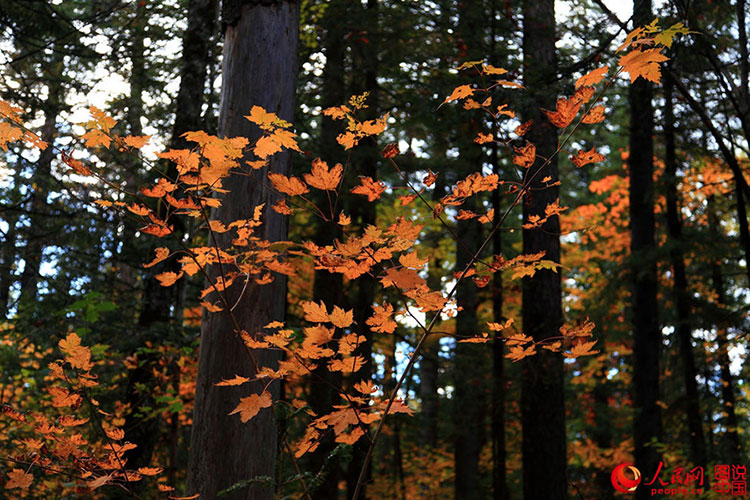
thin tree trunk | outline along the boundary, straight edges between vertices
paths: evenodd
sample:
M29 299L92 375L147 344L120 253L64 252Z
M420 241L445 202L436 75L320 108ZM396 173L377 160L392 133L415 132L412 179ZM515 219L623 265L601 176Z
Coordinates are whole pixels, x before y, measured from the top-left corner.
M736 413L735 381L730 369L730 361L728 353L729 344L727 332L727 325L724 319L726 301L725 288L720 261L715 260L712 265L712 277L713 287L716 294L720 317L716 326L717 332L717 346L721 385L721 394L723 405L723 411L726 415L724 421L726 429L725 439L728 446L728 456L730 463L735 464L745 463L742 457L742 447L738 431L738 421ZM717 239L719 235L719 222L713 207L712 200L709 200L709 224L712 232Z
M665 105L664 114L666 182L667 221L670 243L670 255L674 278L674 290L677 318L676 332L678 337L686 396L686 414L690 436L690 459L693 465L705 468L707 463L705 441L700 408L700 400L696 378L697 372L695 365L691 324L692 316L683 251L685 243L682 233L682 225L679 211L677 181L677 165L671 76L667 73L664 78Z
M566 499L567 493L565 416L562 356L540 348L538 353L522 361L521 400L523 472L523 492L525 500L554 499ZM526 138L535 145L538 156L552 159L542 172L538 172L543 164L541 159L525 172L524 184L530 183L530 190L524 198L523 210L524 220L531 215L543 214L547 205L557 200L559 195L559 187L546 187L540 180L548 175L554 183L558 178L557 159L552 157L557 148L558 137L557 131L542 113L540 108L554 109L557 91L556 84L555 16L553 0L524 0L523 5L523 62L524 82L529 94L524 120L534 119L533 125ZM522 280L522 307L523 331L537 342L557 335L562 324L561 275L546 269ZM545 251L545 259L560 262L559 219L555 216L540 229L523 231L523 254L532 254Z
M331 1L327 7L324 21L327 32L324 43L326 62L322 78L322 109L341 105L346 101L345 88L343 82L345 74L344 67L347 4L340 1ZM308 459L312 474L323 473L324 477L321 484L310 493L313 500L328 500L338 498L339 482L342 472L340 464L327 459L336 446L333 433L328 433L322 438L321 443ZM311 380L310 399L311 408L319 416L331 411L333 405L338 403L339 398L337 389L342 381L340 374L330 372L324 364L315 370ZM330 310L334 305L343 306L344 299L342 274L317 269L314 274L313 299L316 303L322 300ZM337 215L330 213L327 195L318 196L318 204L330 220L317 220L314 237L315 243L322 246L332 244L338 235L338 228L335 223ZM340 127L338 123L324 116L321 120L320 149L324 161L332 162L340 153L341 149L336 140ZM327 462L327 470L321 470Z
M57 134L56 121L60 108L60 102L63 90L59 83L53 82L48 90L49 95L44 112L44 123L41 130L41 139L49 145L40 155L30 181L33 187L29 208L30 227L26 235L26 244L20 255L24 262L24 267L20 277L19 312L35 310L35 302L37 297L40 268L43 260L43 253L52 232L47 226L49 219L45 216L49 213L48 196L52 183L51 167L54 156L53 142Z
M241 398L263 390L262 384L244 385L238 388L216 387L217 381L237 375L254 377L254 367L226 311L211 313L204 311L188 474L188 494L200 493L201 498L216 498L218 492L240 481L265 476L274 477L276 467L277 429L272 409L264 409L248 423L242 423L236 415L229 415ZM293 119L296 78L299 5L293 1L225 1L222 9L225 26L222 95L219 130L222 137L247 137L251 143L259 137L259 131L244 117L253 105L258 105L288 121ZM222 196L222 206L212 213L212 218L226 223L245 218L258 205L272 206L279 198L267 188L266 178L269 171L288 174L290 159L288 151L271 156L268 166L255 171L253 176L232 176L224 182L229 192ZM249 332L258 332L267 322L283 320L286 295L286 279L277 274L272 284L260 286L250 282L243 294L243 282L227 289L230 304L239 301L234 313L239 327ZM286 240L287 219L271 210L264 210L264 221L256 234L268 241ZM227 498L261 500L274 498L273 486L254 484L237 491ZM279 359L275 352L257 349L252 353L260 366L274 367ZM268 388L274 400L279 398L280 384L272 383ZM221 235L216 235L221 246L230 242ZM220 272L214 267L208 271L213 278Z
M634 450L635 466L646 475L655 472L660 459L660 453L651 441L661 441L661 417L659 405L659 388L661 337L658 319L657 282L654 204L653 167L653 117L651 84L642 78L631 84L629 97L631 112L629 157L630 183L631 264L632 282L633 361ZM634 22L637 27L651 22L651 0L636 0L634 4ZM636 498L650 498L650 489L640 487L636 492Z
M367 101L370 119L375 118L379 112L377 75L379 66L378 53L380 30L379 0L368 0L359 13L361 24L357 39L352 48L354 53L354 74L362 73L362 82L355 85L362 91L369 93ZM353 307L357 333L367 338L360 346L357 353L365 359L365 365L351 377L351 383L372 379L372 347L373 335L366 321L371 313L375 298L376 282L375 277L368 273L358 278ZM372 142L368 141L359 147L353 156L352 163L359 166L359 175L369 176L374 179L378 177L377 173L379 153ZM355 491L359 476L363 466L369 445L369 440L361 439L353 446L353 455L346 474L348 497L352 497ZM376 220L375 204L370 203L354 203L351 208L352 219L362 228L375 224ZM366 497L366 489L364 484L360 490L361 497ZM372 470L368 470L365 480L365 485L369 482ZM372 468L371 461L366 467Z

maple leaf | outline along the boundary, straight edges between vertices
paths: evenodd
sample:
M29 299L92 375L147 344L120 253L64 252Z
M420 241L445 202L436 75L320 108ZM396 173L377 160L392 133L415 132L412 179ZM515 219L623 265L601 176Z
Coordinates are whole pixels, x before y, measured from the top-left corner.
M393 307L389 303L382 306L378 305L374 305L373 308L374 313L373 316L367 319L366 323L372 327L373 327L373 331L383 333L393 333L397 325L391 318L393 311Z
M182 270L179 274L171 271L167 271L156 275L155 278L160 282L161 286L167 287L173 285L183 274Z
M256 124L261 128L265 130L271 130L275 121L277 120L277 116L273 113L269 113L265 111L262 107L256 105L252 107L249 115L245 116L245 118L252 122Z
M554 112L547 110L542 110L547 116L550 122L555 126L559 128L565 128L572 122L579 110L582 103L579 99L573 98L568 99L564 98L558 98L556 109Z
M610 69L606 66L599 68L595 69L584 75L576 80L575 85L576 90L580 88L580 87L593 86L600 82Z
M364 358L358 355L341 360L335 359L328 363L328 369L333 372L340 371L345 374L353 373L360 370L366 362Z
M597 152L595 146L591 150L587 151L582 150L575 156L570 157L571 161L579 168L583 166L591 163L595 163L605 161L606 157L603 155Z
M329 317L330 322L335 326L339 328L344 328L348 327L352 324L353 320L353 310L346 311L338 306L334 305L333 309Z
M416 251L404 254L399 257L399 263L405 267L416 269L422 268L429 260L429 258L421 259L418 256Z
M505 357L510 359L514 362L517 362L524 358L535 354L536 352L535 345L531 344L528 348L521 345L510 346L508 354L505 355Z
M141 467L137 469L138 473L139 473L145 476L152 476L160 474L163 470L162 468L154 467Z
M91 351L86 347L80 344L81 338L75 333L69 333L65 339L59 341L58 344L61 349L66 355L66 361L74 368L78 368L88 372L93 366L90 360L91 356Z
M272 399L270 393L263 391L260 395L254 394L240 399L240 402L237 406L229 415L240 414L241 423L245 423L257 415L262 408L266 408L272 406Z
M81 402L81 398L78 394L70 393L65 389L58 387L49 387L47 390L53 398L52 402L52 406L57 408L68 407L72 407Z
M282 149L280 144L271 136L262 136L256 143L253 149L253 153L259 158L264 159L278 152Z
M339 225L344 226L351 224L351 217L346 215L342 212L339 214L338 223Z
M375 181L370 177L360 176L360 185L353 188L350 192L366 196L370 202L371 202L379 198L381 194L385 191L385 184L379 181Z
M151 137L150 135L138 136L132 136L130 135L122 138L123 142L130 147L137 149L141 148L147 144Z
M269 180L271 180L274 189L284 194L291 196L301 195L310 192L306 184L300 179L294 176L288 177L282 174L271 172L268 175Z
M688 34L692 33L681 23L676 23L654 36L654 43L663 45L671 49L674 37L679 34Z
M92 491L102 486L108 484L112 479L112 474L108 474L96 478L96 479L87 482L87 485L91 491Z
M354 384L354 389L363 394L371 394L377 390L377 386L370 380L363 380Z
M390 143L383 149L382 153L381 153L384 158L392 158L398 155L400 152L399 148L397 143Z
M5 487L7 489L21 488L22 489L28 489L32 482L34 477L33 474L26 473L23 469L13 469L7 474L10 479L6 482Z
M600 351L592 351L591 348L595 345L597 341L595 340L588 342L582 342L577 344L572 347L570 353L563 353L565 357L570 358L574 358L582 356L596 354Z
M451 94L445 99L444 103L453 101L467 97L476 91L469 85L462 85L455 88Z
M236 386L241 385L245 383L250 382L249 378L238 376L240 375L235 375L235 377L231 379L225 379L215 384L217 386Z
M385 288L386 287L393 285L403 290L409 290L425 284L425 279L418 275L417 271L413 269L403 268L399 269L395 268L389 268L385 274L387 275L380 279Z
M514 147L514 151L517 155L513 157L513 163L523 168L529 168L535 162L536 156L536 149L535 145L527 141L524 147Z
M305 320L314 323L321 323L329 321L329 317L325 305L322 300L319 305L311 301L302 301L301 303L305 316Z
M323 190L336 190L340 181L343 170L342 164L336 164L330 171L326 162L318 158L313 161L312 166L311 173L303 175L307 184L315 188Z
M288 206L285 199L279 199L272 207L273 210L278 213L284 215L291 215L295 212L290 208Z
M485 134L480 132L476 138L474 140L475 143L480 144L491 142L494 140L493 134L489 133L490 134Z
M660 82L661 74L659 63L668 60L668 57L660 53L663 48L654 48L645 50L633 50L619 59L619 65L629 74L631 83L635 81L638 77L642 77L647 80L656 83Z
M334 442L352 445L356 443L364 434L364 431L360 427L356 427L349 433L342 433L337 435Z
M488 65L483 68L483 72L486 74L495 75L499 75L507 73L507 70L506 70L502 68L495 67L491 65Z
M583 118L582 122L586 124L593 124L602 122L605 118L604 116L605 106L601 105L598 105L589 110Z
M524 136L530 129L533 123L533 119L528 121L518 126L514 129L514 133L520 137Z

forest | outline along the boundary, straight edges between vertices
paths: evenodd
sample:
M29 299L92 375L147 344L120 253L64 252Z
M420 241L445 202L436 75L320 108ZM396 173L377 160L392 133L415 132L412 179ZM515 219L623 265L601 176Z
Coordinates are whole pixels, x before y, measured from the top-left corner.
M750 367L745 363L750 325L750 66L747 0L670 1L570 0L0 0L0 497L10 499L403 500L714 499L747 497L750 410Z

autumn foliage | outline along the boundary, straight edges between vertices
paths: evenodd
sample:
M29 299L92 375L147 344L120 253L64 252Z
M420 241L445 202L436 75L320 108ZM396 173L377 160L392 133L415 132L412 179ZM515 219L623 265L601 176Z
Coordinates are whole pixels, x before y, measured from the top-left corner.
M243 137L222 138L197 130L183 135L191 148L163 150L149 166L159 177L151 184L137 187L113 184L91 157L104 149L133 157L149 144L149 136L121 136L113 132L118 122L104 111L91 106L91 118L76 145L54 152L78 182L103 184L109 196L93 201L100 210L117 211L138 222L139 231L154 239L154 254L144 258L144 269L169 261L175 266L155 276L163 287L175 286L179 280L208 280L198 295L202 309L233 316L235 307L225 292L230 286L267 285L285 274L292 282L312 269L341 276L348 284L366 275L375 277L383 292L368 313L366 323L377 338L395 335L404 323L417 326L417 341L406 357L398 379L389 389L351 377L370 361L361 355L362 344L371 341L353 330L354 312L334 304L305 299L289 306L299 312L300 322L270 322L258 331L237 330L225 333L242 339L250 363L256 364L254 352L263 349L278 351L282 359L277 367L255 366L254 378L238 372L234 378L214 381L219 387L284 380L286 399L274 400L266 389L240 398L228 417L248 422L261 412L284 406L291 439L287 455L295 464L317 448L327 434L343 445L365 440L374 446L390 414L415 414L400 390L429 336L450 336L460 343L505 343L507 359L517 362L546 349L571 360L600 353L594 324L581 310L581 319L562 326L557 337L535 342L512 316L502 323L485 321L481 335L466 337L460 332L437 332L436 325L456 314L456 288L468 279L479 289L486 287L496 272L515 282L543 270L561 271L566 266L587 266L594 260L622 259L627 243L622 235L612 244L568 257L562 263L546 259L544 252L528 255L509 249L508 254L487 256L485 249L496 231L511 230L511 214L529 193L530 182L515 172L505 178L478 170L458 180L440 196L431 196L440 172L427 171L419 183L401 170L399 145L382 143L379 136L389 127L399 127L386 114L376 119L361 119L368 95L360 95L339 106L323 110L324 119L338 121L343 128L337 139L343 150L338 158L305 158L310 167L296 175L268 174L267 185L284 198L273 206L257 205L251 213L226 225L209 217L229 175L246 175L267 165L269 158L284 149L303 154L292 124L255 105L245 117L263 133L253 144ZM19 377L14 387L2 387L4 431L12 445L1 449L8 467L5 487L8 497L74 494L97 497L106 484L128 490L134 483L151 481L163 496L177 498L160 467L129 468L125 455L134 445L124 440L124 408L105 394L112 388L101 384L102 374L119 381L136 359L112 361L101 346L92 346L74 331L61 332L56 352L39 352L18 333L8 329L6 338L25 346L25 362L31 370L44 371L44 385L26 387ZM687 32L678 25L663 30L654 23L631 32L617 51L622 54L614 67L600 66L577 79L572 95L558 98L555 110L544 110L549 122L561 131L556 155L568 157L576 168L594 168L606 159L601 144L586 150L570 146L576 133L605 121L608 114L602 92L622 74L659 83L664 53L675 35ZM496 145L519 172L548 162L525 137L530 123L517 124L514 104L497 99L495 91L525 92L520 83L502 78L506 70L473 60L458 67L465 81L446 96L440 113L468 113L469 119L498 124L473 138L476 148ZM542 231L550 218L561 217L566 234L605 221L597 231L581 233L585 243L620 234L626 181L614 176L591 183L589 190L605 197L601 203L570 209L556 201L520 223L523 231ZM474 219L488 228L480 249L465 268L445 273L437 287L428 285L429 252L423 241L426 224L440 224L455 237L454 222ZM335 238L321 245L308 238L276 242L265 241L257 232L270 210L296 221L316 219L336 227ZM48 148L23 120L23 111L0 101L0 148L20 140L36 149ZM349 150L374 141L398 183L356 174L346 160ZM314 412L303 389L314 372L322 369L337 375L339 402L322 414ZM174 390L159 390L170 404L180 404L181 425L190 425L190 379L196 366L193 357L166 349L160 354L179 363L184 382ZM398 200L389 218L363 228L344 209L354 203L376 203L386 195ZM468 199L498 190L508 201L504 214L477 202L478 211L463 208ZM191 219L198 229L185 238L176 229L179 219ZM428 461L416 449L409 449L411 467ZM432 221L414 219L415 206L432 217ZM227 234L230 245L218 246L216 234ZM443 474L440 460L428 464ZM214 280L206 270L221 269Z

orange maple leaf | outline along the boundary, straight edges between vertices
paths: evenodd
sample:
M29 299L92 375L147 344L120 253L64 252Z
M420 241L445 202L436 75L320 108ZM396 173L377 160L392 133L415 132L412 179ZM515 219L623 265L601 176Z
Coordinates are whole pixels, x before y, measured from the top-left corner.
M301 303L305 316L306 321L317 323L329 322L329 318L325 304L321 300L319 305L311 301L302 301Z
M240 375L235 375L235 377L231 379L225 379L215 384L217 386L236 386L241 385L250 381L249 378L238 376Z
M450 102L456 100L461 99L473 94L476 91L469 85L462 85L455 88L451 94L445 99L444 103Z
M577 79L575 86L576 89L587 86L593 86L600 82L610 69L606 66L592 70L588 73Z
M535 145L527 141L526 145L522 147L514 147L514 151L517 155L513 157L513 163L523 168L529 168L535 162L536 156L536 149Z
M385 191L385 184L379 181L375 181L370 177L360 176L360 185L353 188L350 192L366 196L370 202L371 202L379 198L381 194Z
M268 175L269 181L270 179L275 190L290 196L295 196L304 194L310 191L307 186L301 179L293 176L289 177L282 174L271 172Z
M547 110L543 110L552 124L559 128L565 128L572 122L579 110L582 103L580 99L574 98L567 99L565 98L558 98L556 109L554 112Z
M571 161L579 168L590 163L603 162L606 158L605 156L597 152L594 146L591 150L587 151L580 150L576 156L570 156Z
M602 122L605 118L604 116L605 106L599 105L589 110L583 118L582 122L586 124L591 124L598 123Z
M642 77L647 80L656 83L660 82L661 74L659 63L668 60L668 56L661 54L662 47L643 50L633 50L619 59L619 65L629 74L631 83L635 81L638 77Z
M241 423L245 423L257 415L262 408L266 408L272 406L272 399L270 393L263 391L260 395L254 394L244 398L241 398L240 402L237 406L229 415L240 413Z
M12 469L8 474L9 480L6 482L5 487L7 489L12 489L16 488L27 489L31 484L34 478L33 474L26 473L23 469Z
M123 142L130 147L137 149L141 148L147 144L151 137L150 135L138 136L133 136L129 135L122 138Z
M353 310L346 311L338 306L334 306L332 311L329 317L330 322L335 326L339 328L344 328L348 327L352 324L353 320Z
M164 260L169 256L170 252L169 248L164 247L160 247L155 249L155 259L148 263L143 265L144 268L149 268Z
M336 164L330 171L326 162L319 158L313 160L311 173L303 175L307 184L318 189L325 190L336 190L340 181L343 170L342 164Z
M90 360L91 356L91 351L86 347L80 344L81 340L76 333L69 333L65 339L59 341L58 344L61 349L66 355L66 361L74 368L78 368L88 372L93 366Z
M393 333L398 325L391 318L393 311L393 306L389 304L382 305L374 305L373 308L374 313L373 316L367 319L366 323L372 327L374 332L387 333Z
M184 274L181 270L179 274L171 271L167 271L156 275L155 278L160 282L161 286L167 287L173 284Z

